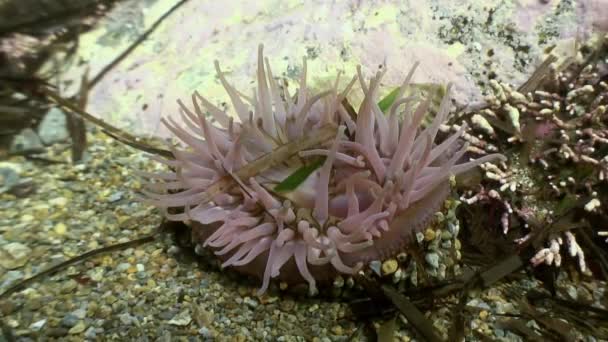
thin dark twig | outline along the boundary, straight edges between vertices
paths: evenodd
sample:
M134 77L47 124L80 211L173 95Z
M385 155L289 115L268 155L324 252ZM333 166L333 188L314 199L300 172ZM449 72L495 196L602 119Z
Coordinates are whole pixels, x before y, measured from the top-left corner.
M111 125L79 108L79 106L68 99L64 98L57 93L47 88L40 88L41 92L62 107L82 117L88 121L96 125L117 135L119 135L125 138L133 141L137 141L136 137Z
M148 38L153 31L168 17L180 7L185 4L189 0L181 0L173 6L153 23L151 27L147 30L124 51L111 62L107 65L92 79L88 85L88 88L91 88L101 80L108 72L122 61L144 41Z
M533 303L540 300L546 300L567 308L574 311L585 310L593 313L598 315L598 319L605 321L608 321L608 310L590 305L577 302L548 295L545 293L538 291L531 291L527 296L528 300Z
M83 118L73 114L74 113L67 113L66 120L67 118L67 127L71 137L72 141L71 151L72 155L72 162L75 163L81 160L87 145L86 132L86 127ZM88 101L89 88L88 85L88 67L86 71L82 76L79 94L78 103L79 108L84 110Z
M141 151L149 153L158 155L168 159L175 159L174 155L170 151L154 147L144 143L127 139L103 129L102 128L102 132L114 139L124 144L134 148Z
M49 158L39 156L31 154L23 154L24 158L28 160L36 162L40 162L48 165L59 164L65 164L66 162L61 160L57 160Z
M75 104L71 101L62 97L54 91L42 87L40 91L53 100L60 106L98 126L107 134L111 137L121 142L138 149L146 152L158 154L164 156L172 156L171 152L149 146L139 141L139 138L111 125L88 113Z
M411 322L413 326L427 341L434 342L443 341L438 332L432 324L417 307L404 296L391 286L383 285L381 287L384 295L392 301L392 302L407 319Z
M452 311L453 315L452 325L448 331L448 339L451 341L459 341L464 340L465 335L466 323L466 319L464 315L464 310L469 297L469 291L473 283L467 283L462 290L457 304L453 307Z
M87 252L48 268L30 277L23 280L7 289L6 291L0 294L0 300L2 300L14 293L19 291L39 280L44 277L48 276L67 267L95 256L105 253L128 248L154 241L156 233L144 236L144 237L126 242L99 248Z

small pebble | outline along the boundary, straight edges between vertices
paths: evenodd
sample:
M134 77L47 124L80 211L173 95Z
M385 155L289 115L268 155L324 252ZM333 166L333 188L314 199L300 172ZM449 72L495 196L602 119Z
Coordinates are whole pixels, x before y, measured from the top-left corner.
M106 199L111 203L116 202L122 199L124 194L124 192L122 191L118 191L113 193Z
M24 277L24 275L22 271L14 270L13 270L6 272L6 274L1 278L2 280L0 283L0 289L5 289L12 285L16 282L20 280Z
M66 281L61 285L61 292L67 294L67 293L71 293L73 291L78 287L78 283L74 280L72 279L70 279Z
M32 250L27 246L19 242L12 242L3 246L0 250L0 266L1 266L7 269L15 269L24 266L27 262L31 256Z
M425 259L428 264L432 267L434 268L438 268L439 266L439 255L436 253L433 252L426 254Z
M44 319L37 321L30 324L29 329L33 330L34 331L40 331L45 325L47 321L47 319Z
M138 319L135 317L128 313L124 313L119 316L120 321L124 324L127 325L137 324L138 323Z
M398 268L398 264L397 260L393 259L389 259L382 263L382 274L385 275L389 275L395 273Z
M49 200L49 204L62 208L66 206L68 202L68 199L64 197L57 197Z
M68 333L68 329L64 328L48 328L50 329L46 329L45 332L46 336L56 338L63 337L67 335Z
M79 334L85 331L86 327L84 321L80 321L67 332L70 334Z
M258 302L254 299L250 297L245 297L243 300L244 303L251 308L256 308L258 306Z
M432 229L431 228L427 228L424 233L424 240L428 242L434 240L436 236L436 232Z
M337 326L332 327L331 331L336 335L340 336L343 335L343 328L339 325L335 325Z
M80 309L73 311L71 314L75 316L77 318L82 320L83 319L86 317L87 311L84 309Z
M121 272L123 272L127 270L131 267L131 264L129 263L121 263L116 266L116 271Z
M20 178L19 173L21 172L21 168L19 164L4 162L0 162L0 193L9 191L19 183Z
M97 329L96 329L92 326L85 331L84 336L85 338L90 339L95 339L97 336Z
M64 223L60 222L61 223L57 223L53 229L56 234L61 235L65 235L67 231L67 227Z
M190 313L188 310L184 310L186 311L181 312L172 318L168 323L172 325L179 326L187 326L192 320Z
M343 287L345 283L344 279L341 275L337 275L334 280L333 285L335 288L341 288Z
M369 263L369 267L372 271L378 275L381 275L382 264L381 261L377 260L374 260Z
M283 299L279 304L280 307L282 311L288 312L292 311L295 306L295 302L293 300L289 299Z
M198 330L199 335L204 338L212 338L213 336L210 330L206 327L203 327Z

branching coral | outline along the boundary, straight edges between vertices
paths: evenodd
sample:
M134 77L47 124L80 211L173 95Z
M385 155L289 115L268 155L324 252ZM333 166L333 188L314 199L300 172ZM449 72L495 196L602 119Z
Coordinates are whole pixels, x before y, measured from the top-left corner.
M259 47L257 88L250 97L240 93L227 80L216 62L218 76L231 100L237 120L196 92L192 97L192 109L178 101L186 128L169 119L162 121L189 149L172 148L175 160L156 159L171 168L171 172L143 175L154 180L145 193L148 202L166 211L168 219L191 222L195 239L214 250L223 262L222 267L233 266L263 278L260 294L267 290L271 278L279 277L306 280L311 291L315 292L317 280L336 273L354 274L367 262L392 256L402 249L414 233L424 229L448 195L450 175L457 175L485 162L502 158L499 154L488 155L473 161L460 162L469 145L458 142L466 126L436 145L435 141L440 125L446 120L450 107L449 88L431 124L423 128L422 123L432 101L404 96L416 67L411 70L386 114L378 106L377 95L382 75L381 71L367 82L360 70L344 90L338 91L339 78L331 89L315 94L307 87L307 71L305 62L296 97L279 85ZM327 144L301 152L277 166L246 179L240 179L235 171L282 146L328 127L334 127L336 137ZM275 189L286 177L311 164L311 158L325 158L321 165L292 191L280 192ZM357 79L365 96L355 116L342 103ZM210 201L202 201L209 187L227 175L239 185L231 190L214 195ZM178 214L168 208L181 208ZM207 117L207 113L215 120L215 125Z
M502 221L503 232L508 233L511 222L522 221L524 227L532 229L523 233L523 237L516 240L519 244L530 241L531 236L554 224L566 213L576 213L577 217L573 223L568 215L560 224L578 228L585 225L595 229L598 236L605 236L601 222L606 222L608 195L606 184L608 180L608 74L608 59L604 47L584 57L580 55L571 65L561 68L553 64L545 75L541 89L523 94L507 85L492 80L490 84L492 92L487 97L488 107L470 116L471 129L467 132L473 144L481 150L491 151L497 147L504 151L508 149L511 155L507 164L503 165L488 164L483 166L484 175L488 182L480 193L470 194L468 204L480 199L486 201L500 199L504 206ZM565 248L571 257L576 258L581 271L588 272L583 250L576 240L577 232L564 227L557 232L542 232L544 240L536 247L537 251L531 260L532 265L546 264L559 266L563 260L559 251ZM488 196L493 191L495 196Z

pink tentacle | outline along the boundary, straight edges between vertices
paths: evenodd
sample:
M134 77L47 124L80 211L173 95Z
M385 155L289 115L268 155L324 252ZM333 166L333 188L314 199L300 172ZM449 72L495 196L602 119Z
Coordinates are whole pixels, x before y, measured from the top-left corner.
M312 295L312 293L316 292L316 282L314 278L308 269L306 260L307 254L307 248L305 243L297 242L295 246L294 254L296 265L298 269L304 280L308 282L309 286L309 291Z

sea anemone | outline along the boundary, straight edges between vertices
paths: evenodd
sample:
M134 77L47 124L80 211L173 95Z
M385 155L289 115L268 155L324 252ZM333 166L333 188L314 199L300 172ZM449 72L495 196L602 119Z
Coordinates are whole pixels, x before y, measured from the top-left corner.
M379 72L367 83L360 69L343 91L338 92L339 76L331 90L315 94L306 86L307 72L305 59L297 93L294 97L274 78L261 45L258 50L257 87L249 98L237 90L227 81L216 61L217 76L231 99L236 119L196 92L192 96L192 109L177 100L185 128L170 119L162 119L165 126L189 148L170 147L175 159L152 158L170 167L171 171L159 174L141 173L152 180L144 193L146 201L162 209L168 219L187 222L193 229L193 239L214 251L222 261L222 267L232 266L262 279L261 294L267 290L270 280L277 277L294 282L305 280L311 292L315 292L317 281L340 274L354 274L370 261L384 259L401 251L415 233L424 229L449 194L449 178L488 161L503 157L497 154L485 156L473 161L460 162L468 147L459 140L465 126L436 145L435 138L450 109L449 86L432 122L423 128L423 120L430 109L431 100L404 96L415 69L410 71L385 114L377 103L378 88L383 73ZM365 96L356 114L344 106L344 100L357 80ZM304 171L309 170L309 175L286 191L277 187L287 179ZM254 164L260 167L252 173L240 172Z

